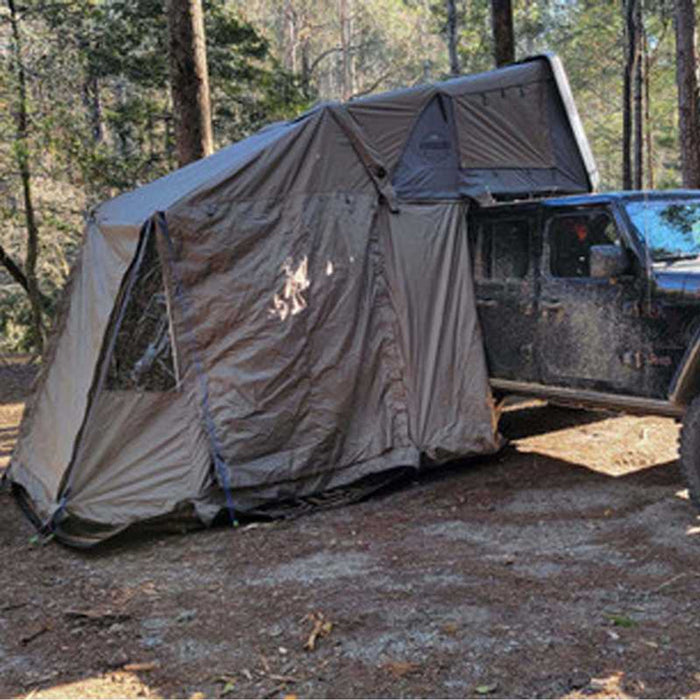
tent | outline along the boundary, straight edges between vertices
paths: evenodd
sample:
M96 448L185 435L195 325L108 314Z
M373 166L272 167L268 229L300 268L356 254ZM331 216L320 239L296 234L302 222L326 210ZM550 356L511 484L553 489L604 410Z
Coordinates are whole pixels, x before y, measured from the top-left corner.
M497 450L498 440L472 284L466 213L470 203L592 190L596 170L559 60L549 54L483 74L382 94L344 104L321 104L295 120L276 124L205 159L101 205L92 213L37 386L27 407L7 477L33 516L69 544L92 545L134 523L179 513L208 524L219 514L248 512L269 503L326 491L399 466L415 468Z

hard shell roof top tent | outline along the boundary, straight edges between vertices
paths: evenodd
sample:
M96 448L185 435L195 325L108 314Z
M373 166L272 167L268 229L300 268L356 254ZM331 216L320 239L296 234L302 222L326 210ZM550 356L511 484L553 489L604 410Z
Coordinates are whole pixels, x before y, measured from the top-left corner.
M375 472L494 451L498 445L472 284L465 215L469 201L591 191L597 173L559 59L543 55L496 71L378 95L343 105L323 104L291 122L272 125L246 140L103 205L93 213L36 390L26 411L8 477L34 515L70 545L91 545L135 523L184 509L207 524L226 507L244 512L275 500L297 497L344 485Z

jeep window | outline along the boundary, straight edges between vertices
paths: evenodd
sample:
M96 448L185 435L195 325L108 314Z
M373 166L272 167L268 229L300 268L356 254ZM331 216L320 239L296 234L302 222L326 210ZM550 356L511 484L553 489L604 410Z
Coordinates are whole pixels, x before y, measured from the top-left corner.
M654 262L664 262L700 256L700 199L665 199L667 200L632 201L625 204L627 212L642 241L646 241L649 247L651 257Z
M479 235L477 277L484 279L503 280L524 279L528 273L530 249L528 221L523 219L482 223Z
M619 236L614 222L610 214L604 211L597 211L553 217L549 226L550 270L553 277L574 278L590 278L590 247L598 245L619 245Z

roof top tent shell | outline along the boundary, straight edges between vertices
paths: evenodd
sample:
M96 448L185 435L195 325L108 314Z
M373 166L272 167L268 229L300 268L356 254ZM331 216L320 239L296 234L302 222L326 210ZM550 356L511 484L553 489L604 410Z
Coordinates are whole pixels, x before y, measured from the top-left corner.
M466 235L465 200L590 191L596 172L558 58L546 56L480 75L388 93L342 105L322 104L295 120L270 127L207 158L100 206L89 220L85 240L37 388L25 415L8 476L37 517L73 544L91 544L135 522L166 515L185 505L206 523L223 507L226 493L240 510L337 486L378 471L493 451L497 445L484 357L474 300ZM166 348L174 380L172 387L122 386L118 377L135 377L155 350ZM144 327L161 328L159 340L139 346L140 360L121 373L114 369L121 347L138 346ZM161 310L143 326L129 326L137 312L148 316L150 305L137 306L140 289L163 302Z
M553 54L528 59L508 67L481 74L456 78L440 84L389 93L349 104L347 108L382 153L390 171L397 194L402 198L474 198L482 201L536 197L559 193L566 194L588 192L597 189L599 176L561 60Z

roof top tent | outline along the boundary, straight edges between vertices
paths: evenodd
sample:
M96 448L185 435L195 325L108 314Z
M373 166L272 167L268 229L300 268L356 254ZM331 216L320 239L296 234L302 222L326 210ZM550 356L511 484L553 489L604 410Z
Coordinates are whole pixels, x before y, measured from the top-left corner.
M220 513L248 512L274 502L329 490L396 467L418 467L497 450L498 441L472 284L465 211L472 201L591 191L597 175L560 62L545 55L484 74L383 94L345 104L323 104L290 122L276 124L201 161L101 205L92 215L34 395L27 407L7 477L34 518L71 545L90 546L134 523L179 513L208 524Z

